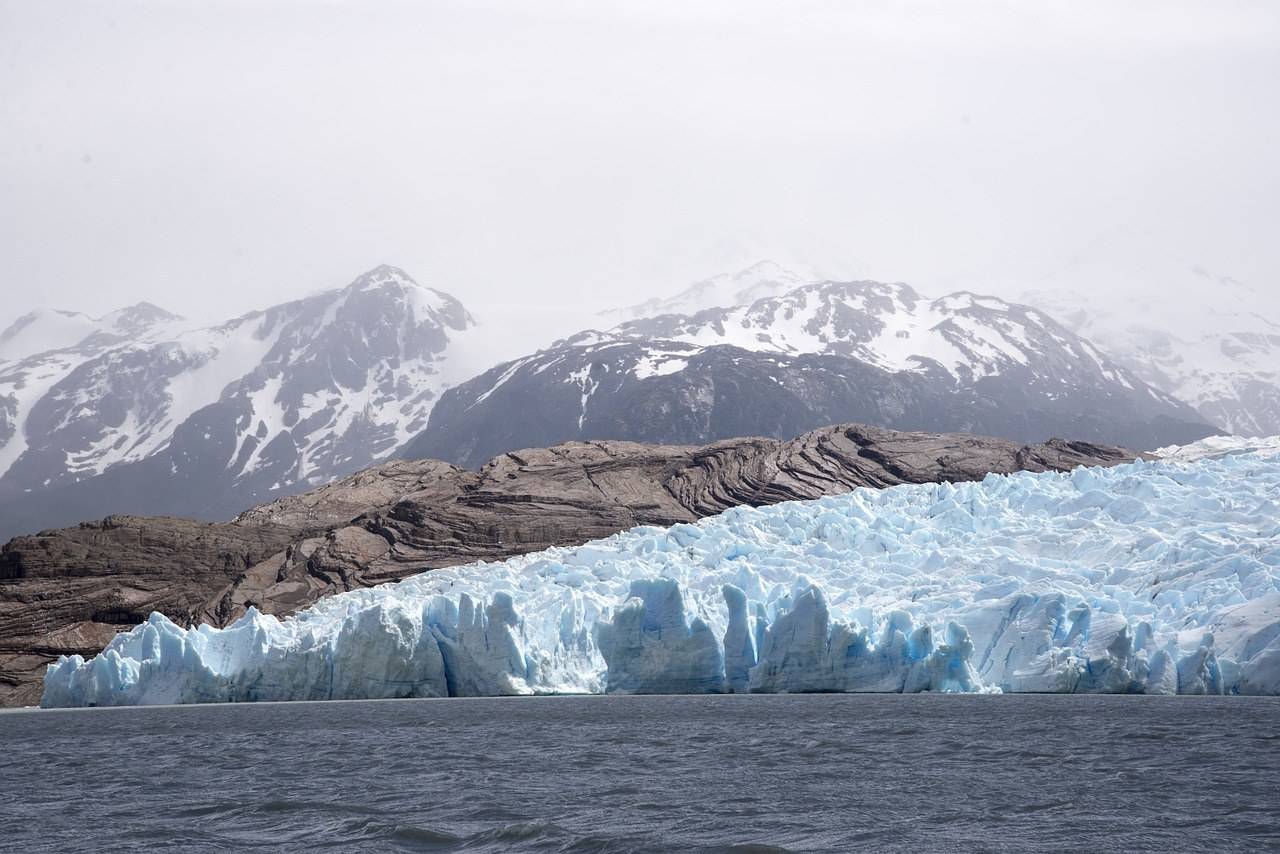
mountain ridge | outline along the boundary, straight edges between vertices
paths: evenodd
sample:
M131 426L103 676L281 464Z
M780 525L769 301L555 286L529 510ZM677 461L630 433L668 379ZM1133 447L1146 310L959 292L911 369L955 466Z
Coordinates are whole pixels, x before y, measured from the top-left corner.
M221 324L119 341L88 338L69 348L46 351L0 367L0 536L119 511L229 515L274 491L305 488L388 456L425 425L427 414L444 386L449 346L476 325L464 306L448 294L419 285L400 269L383 264L346 286L243 315Z
M58 309L41 309L21 315L0 332L0 363L17 361L46 352L90 345L95 336L107 336L96 343L104 344L123 336L136 336L145 334L157 328L182 323L185 319L147 301L141 301L95 318L80 312Z
M1189 406L1155 389L1038 309L964 291L929 300L906 285L863 282L813 282L751 303L626 321L607 331L586 330L529 355L502 364L444 393L424 432L404 447L402 456L442 458L468 467L514 447L610 437L663 443L702 442L743 434L789 436L826 423L854 420L901 429L946 430L992 434L1025 442L1052 432L1141 448L1193 441L1215 431Z

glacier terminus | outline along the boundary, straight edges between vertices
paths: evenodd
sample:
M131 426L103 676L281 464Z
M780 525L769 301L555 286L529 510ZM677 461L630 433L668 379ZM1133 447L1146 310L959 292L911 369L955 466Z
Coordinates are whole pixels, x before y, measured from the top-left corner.
M45 707L565 693L843 692L1089 692L1182 694L1280 694L1280 440L1216 439L1158 451L1159 458L1108 468L989 476L977 483L906 485L762 507L738 507L693 524L640 528L575 547L426 572L403 581L332 596L285 620L252 610L228 628L178 626L157 612L91 659L64 657L49 667L42 702Z

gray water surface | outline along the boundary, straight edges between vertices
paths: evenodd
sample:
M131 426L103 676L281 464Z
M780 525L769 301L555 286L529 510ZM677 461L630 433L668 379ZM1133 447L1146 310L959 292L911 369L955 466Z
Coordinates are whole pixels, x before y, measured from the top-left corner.
M7 851L216 850L556 851L575 852L688 851L1253 851L1280 848L1280 700L1273 698L1042 696L749 695L745 696L581 697L270 704L0 713L0 848Z

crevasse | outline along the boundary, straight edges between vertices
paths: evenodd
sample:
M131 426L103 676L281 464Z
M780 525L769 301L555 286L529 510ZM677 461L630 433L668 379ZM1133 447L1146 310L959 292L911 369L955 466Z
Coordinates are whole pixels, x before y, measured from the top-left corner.
M1162 460L1060 474L992 475L977 483L902 486L758 508L740 507L693 524L637 529L576 547L427 572L401 582L334 596L284 620L251 611L229 628L181 628L159 614L114 640L95 658L65 657L48 668L43 706L454 696L580 692L1008 691L1192 693L1280 693L1280 440L1221 440L1164 450Z

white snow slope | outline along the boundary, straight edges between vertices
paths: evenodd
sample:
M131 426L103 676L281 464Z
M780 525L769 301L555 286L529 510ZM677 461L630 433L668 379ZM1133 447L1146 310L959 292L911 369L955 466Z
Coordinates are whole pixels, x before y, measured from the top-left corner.
M665 341L686 346L685 356L716 345L731 345L749 351L784 355L821 354L849 356L889 371L926 371L937 365L959 379L973 380L1019 368L1048 373L1064 383L1116 383L1130 389L1141 386L1137 377L1119 368L1087 340L1074 336L1035 308L968 292L957 292L938 298L924 297L903 283L857 282L816 282L794 287L782 293L686 315L665 315L625 322L605 332L587 331L562 342L587 346L626 341ZM661 363L669 354L654 356Z
M479 695L557 692L1010 691L1280 694L1280 444L1215 441L1210 445L1170 450L1170 458L1062 474L993 475L977 483L912 485L758 508L739 507L695 524L636 529L585 545L429 572L394 584L334 596L284 621L252 611L231 627L182 629L157 613L90 660L65 657L48 669L44 706Z
M1100 346L1113 360L1137 373L1144 381L1195 407L1207 420L1232 433L1254 436L1269 435L1280 429L1280 316L1274 288L1269 292L1192 265L1168 265L1135 271L1111 288L1073 286L1083 280L1108 281L1106 269L1075 270L1073 276L1054 277L1038 289L1022 294L1021 299L1049 312L1072 330ZM1133 284L1153 277L1160 284L1142 288Z

